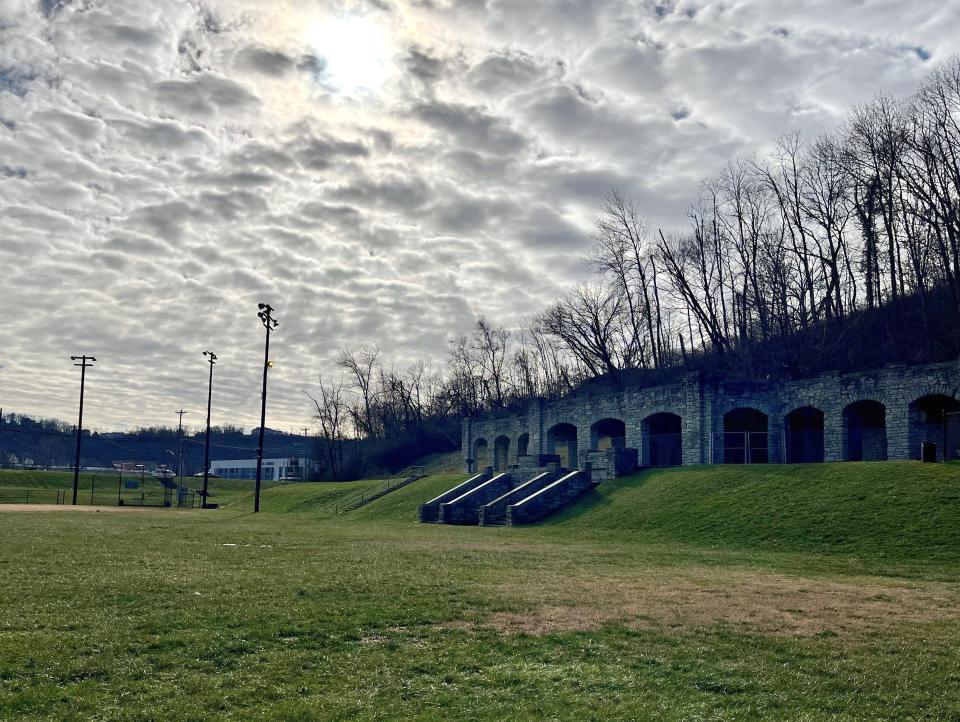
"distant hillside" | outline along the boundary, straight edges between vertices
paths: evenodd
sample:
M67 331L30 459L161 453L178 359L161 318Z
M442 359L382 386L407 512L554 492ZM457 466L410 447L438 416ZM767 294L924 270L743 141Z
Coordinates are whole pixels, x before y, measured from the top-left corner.
M30 459L37 466L72 467L75 450L75 434L72 426L61 421L41 420L6 413L0 424L0 465L9 465L11 455L20 463ZM171 428L151 428L125 432L96 433L85 429L82 444L81 465L85 467L110 467L115 462L141 463L149 467L164 464L171 468L176 468L177 431ZM211 429L211 459L255 459L258 441L257 430L246 432L238 428L227 427ZM265 458L304 456L305 437L268 429L265 436ZM200 431L184 435L182 445L184 474L202 472L205 435ZM311 438L307 448L311 449L316 440Z

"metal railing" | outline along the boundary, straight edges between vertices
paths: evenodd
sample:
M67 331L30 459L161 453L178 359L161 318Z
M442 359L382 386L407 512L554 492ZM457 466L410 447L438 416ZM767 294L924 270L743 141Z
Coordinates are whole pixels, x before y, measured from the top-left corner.
M66 503L68 490L60 489L26 488L20 489L0 488L0 504L62 504Z
M410 466L375 485L361 490L338 501L335 505L335 513L343 513L367 504L382 496L415 480L424 476L424 466Z
M784 440L782 433L772 432L737 431L739 432L719 432L713 438L712 459L713 463L738 464L755 464L778 463L782 461Z
M114 480L110 483L92 484L87 488L78 489L78 504L86 506L144 506L190 508L199 507L199 494L192 489L175 495L170 491L138 485L136 489L125 489ZM0 488L0 504L45 504L70 505L72 501L72 489L30 488Z

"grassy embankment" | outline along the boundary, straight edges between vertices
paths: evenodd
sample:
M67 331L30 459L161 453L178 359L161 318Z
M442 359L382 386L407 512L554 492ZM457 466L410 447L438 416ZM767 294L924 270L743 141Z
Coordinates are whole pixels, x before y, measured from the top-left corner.
M464 477L428 477L349 514L334 513L339 485L289 485L265 491L262 514L253 516L240 497L217 512L0 513L0 705L0 719L24 717L55 719L624 719L951 719L960 713L960 467L893 463L659 470L604 484L562 515L536 527L486 529L413 524L417 505Z

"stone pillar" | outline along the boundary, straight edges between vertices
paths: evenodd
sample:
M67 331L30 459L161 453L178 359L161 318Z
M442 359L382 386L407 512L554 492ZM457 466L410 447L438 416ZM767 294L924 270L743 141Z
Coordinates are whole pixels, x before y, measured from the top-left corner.
M643 436L642 423L643 410L641 396L635 392L623 391L623 397L624 401L623 408L623 420L626 427L625 448L636 448L639 452L642 448L642 440Z
M886 408L886 422L887 456L888 460L906 460L910 458L910 447L908 408L909 403L902 394L888 396L888 404Z
M700 373L687 374L684 384L681 424L682 465L709 463L709 433L711 426L709 419L712 413L712 395L709 405L706 401L704 384Z
M472 445L473 440L472 429L472 420L468 417L462 418L462 454L464 467L464 471L468 473L473 472Z
M715 422L715 408L717 401L717 390L714 384L701 377L698 385L699 405L695 418L700 421L698 428L691 429L691 445L695 450L695 458L692 454L688 463L687 458L687 453L684 449L684 463L703 464L722 463L722 455L714 451L715 438L717 429ZM687 437L685 436L683 445L687 446Z
M539 397L529 401L527 412L527 421L528 425L527 430L529 434L528 454L532 456L537 456L546 453L546 440L543 426L544 420L546 399Z
M781 464L786 462L786 456L784 448L785 440L785 422L784 415L781 408L777 406L772 406L767 420L768 442L768 463L775 464Z
M843 407L839 405L833 405L827 408L822 409L824 413L824 462L836 462L843 461L845 457L843 425Z

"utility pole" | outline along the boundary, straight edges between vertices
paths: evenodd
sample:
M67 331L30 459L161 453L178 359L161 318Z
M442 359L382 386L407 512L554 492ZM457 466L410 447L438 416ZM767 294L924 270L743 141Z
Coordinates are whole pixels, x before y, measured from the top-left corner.
M177 456L178 464L177 469L178 483L178 487L182 486L182 417L187 411L182 409L176 412L179 416L177 437L178 442L177 449Z
M72 365L81 367L81 380L79 410L79 415L76 433L76 446L74 472L72 502L73 506L77 504L79 477L80 459L82 428L83 410L85 379L85 371L87 367L91 367L96 360L93 356L81 355L83 356L70 356L71 360L75 363Z
M259 303L258 317L266 329L264 362L263 367L262 396L261 416L258 442L255 489L254 512L259 512L262 468L264 445L265 419L267 395L267 383L268 369L270 365L269 353L270 332L278 326L278 321L272 317L274 310L269 304Z
M203 475L203 484L201 504L201 508L207 508L207 504L209 473L210 425L211 418L212 388L213 368L216 362L217 358L215 353L204 350L203 354L207 359L209 366L208 397L206 423L205 448Z

